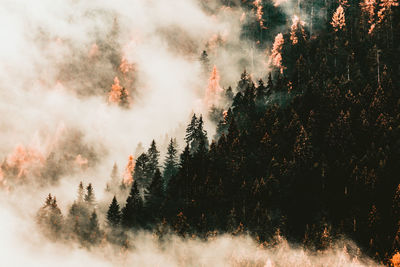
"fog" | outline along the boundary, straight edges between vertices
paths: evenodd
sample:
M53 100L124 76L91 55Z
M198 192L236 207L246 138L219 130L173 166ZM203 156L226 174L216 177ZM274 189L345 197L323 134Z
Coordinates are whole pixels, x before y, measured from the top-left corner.
M207 108L203 101L209 73L205 73L199 59L203 49L208 51L211 66L215 65L220 72L222 87L234 86L245 68L250 71L254 79L265 77L268 73L267 54L254 48L250 42L240 39L241 10L233 8L220 8L207 0L208 10L195 0L156 1L150 0L81 1L77 0L2 0L0 7L0 78L0 158L18 171L2 173L0 239L2 265L10 266L251 266L363 266L372 262L360 260L344 251L341 245L326 252L314 253L293 247L283 241L273 248L262 248L248 236L234 237L222 236L206 242L196 239L183 240L175 235L168 236L168 243L160 246L150 233L131 233L135 250L124 253L108 244L90 251L75 244L48 241L35 227L35 214L49 192L56 195L64 215L75 198L78 181L94 183L97 200L109 202L109 196L102 196L114 162L122 169L140 141L146 149L154 137L163 150L165 135L177 137L182 149L182 133L193 112L207 114ZM106 101L115 77L119 77L128 89L131 101L128 109ZM132 68L126 75L120 71L119 66L124 58ZM215 125L206 120L209 137L213 136Z
M322 252L312 252L290 245L282 237L277 236L273 247L262 247L246 235L234 237L226 235L211 238L207 241L191 238L185 240L174 235L168 235L163 243L159 243L155 236L150 233L142 232L131 233L130 237L135 247L132 251L126 252L107 244L102 244L98 247L89 250L81 247L76 244L58 242L54 243L45 240L35 228L35 224L30 219L30 214L23 214L21 210L12 209L17 199L11 200L2 194L1 198L2 202L1 210L2 218L2 224L0 229L1 245L0 255L4 266L50 266L54 265L61 266L377 266L377 264L367 259L363 258L356 246L348 241L339 242L330 249Z

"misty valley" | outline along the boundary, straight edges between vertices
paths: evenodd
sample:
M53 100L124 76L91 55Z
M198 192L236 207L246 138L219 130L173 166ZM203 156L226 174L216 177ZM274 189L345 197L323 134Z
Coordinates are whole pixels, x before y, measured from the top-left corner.
M0 113L0 157L0 248L0 266L255 266L400 266L400 9L398 0L180 0L164 1L125 0L107 1L59 0L25 1L0 0Z

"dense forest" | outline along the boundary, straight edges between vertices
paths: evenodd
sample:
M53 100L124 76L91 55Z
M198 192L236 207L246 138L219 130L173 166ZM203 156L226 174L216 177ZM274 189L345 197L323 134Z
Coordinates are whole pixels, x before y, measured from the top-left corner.
M222 90L220 101L211 107L208 114L193 114L186 127L184 147L178 147L177 139L171 138L164 158L160 158L160 152L155 141L135 159L131 159L122 178L115 164L106 192L114 197L106 209L96 205L95 191L91 184L79 184L77 198L64 216L58 207L56 197L49 194L37 214L37 221L46 236L52 239L74 240L89 248L109 242L127 249L133 248L127 234L131 229L153 232L160 240L171 231L187 239L194 236L205 239L224 233L235 235L249 234L261 243L269 244L278 234L292 242L311 249L322 250L329 248L334 241L345 237L353 240L365 253L379 262L389 264L400 248L400 82L400 9L398 0L351 0L299 1L295 7L300 12L289 29L282 28L288 19L281 8L271 1L221 1L220 6L240 7L257 17L243 25L241 37L253 40L259 50L266 48L269 54L270 74L256 82L250 73L244 70L237 83ZM199 57L207 72L214 72L206 49ZM216 134L210 137L204 127L204 120L215 122ZM126 93L121 96L127 106ZM307 24L301 20L307 16Z

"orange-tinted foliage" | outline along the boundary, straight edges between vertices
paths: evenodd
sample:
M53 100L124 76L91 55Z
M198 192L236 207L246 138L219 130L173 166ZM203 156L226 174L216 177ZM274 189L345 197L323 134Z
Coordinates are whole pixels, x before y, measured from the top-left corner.
M31 171L33 167L41 167L44 163L45 159L41 152L36 149L32 147L26 147L22 145L18 145L10 155L8 156L6 161L8 166L17 170L17 178L20 178L26 175Z
M264 27L263 17L262 19L263 14L262 5L262 0L254 0L254 2L253 3L256 8L256 16L261 28L266 29L265 25Z
M341 4L333 14L331 25L333 26L333 27L335 31L342 30L346 25L345 18L345 14L344 9Z
M132 70L133 70L133 65L129 63L126 59L127 58L122 58L121 63L119 67L121 72L124 74L126 74Z
M115 77L114 79L114 83L111 88L111 90L109 93L109 99L108 99L110 103L119 103L122 93L122 86L120 86L120 82L118 78L119 77Z
M394 254L390 260L390 261L392 265L392 266L396 267L400 267L400 253L398 252L395 254Z
M290 39L294 45L298 43L298 38L296 34L299 28L303 36L303 38L305 38L305 34L304 29L305 22L300 19L297 15L294 15L292 19L291 32Z
M135 165L135 161L133 156L131 155L130 154L128 162L123 175L123 183L126 185L130 185L133 181L133 173Z
M218 105L220 100L220 96L223 90L222 89L219 84L220 78L219 73L216 67L217 66L214 66L209 79L209 83L206 91L205 102L205 103L208 108L214 105Z
M283 70L284 68L282 64L282 54L281 56L282 49L284 42L283 34L281 33L279 33L275 38L275 39L271 53L270 60L270 61L275 67L279 68L281 73L283 73Z

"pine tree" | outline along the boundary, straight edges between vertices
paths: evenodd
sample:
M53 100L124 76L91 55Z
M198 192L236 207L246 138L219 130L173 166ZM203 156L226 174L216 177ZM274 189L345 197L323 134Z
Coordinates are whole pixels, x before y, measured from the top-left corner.
M119 184L120 186L119 176L118 167L116 163L114 163L110 176L110 178L111 178L109 183L107 183L106 187L106 191L115 194L118 192Z
M272 50L271 51L270 59L270 63L280 70L281 75L282 73L285 68L282 64L282 51L284 43L283 33L280 33L276 35Z
M101 231L100 229L96 211L94 209L89 220L87 238L90 245L95 245L101 242Z
M124 108L129 108L130 104L130 99L128 90L124 87L123 87L121 91L120 100L119 105Z
M141 196L144 198L144 196L145 192L149 185L151 181L151 172L149 166L149 158L146 153L142 153L137 159L135 165L133 178L134 182L136 182Z
M193 114L191 121L187 127L186 130L185 140L187 144L190 144L195 138L196 129L197 125L197 119L196 114Z
M107 212L107 221L108 225L112 227L116 227L120 224L121 218L121 214L120 207L115 196L114 196Z
M198 120L196 129L195 134L195 143L191 149L192 149L192 153L197 151L199 150L208 149L209 144L208 142L207 133L204 129L203 123L204 125L203 119L201 114Z
M135 180L132 185L130 193L126 201L126 205L125 206L122 210L122 224L126 227L140 227L142 223L143 217L142 219L143 211L143 202L142 198L139 193L137 182L136 180Z
M204 49L200 57L200 61L202 65L203 69L203 71L205 75L209 73L210 69L210 60L209 60L207 52Z
M163 187L164 189L165 190L172 176L176 175L178 170L178 163L177 148L176 139L171 139L167 149L167 153L164 164L164 169L163 173L164 183Z
M157 149L156 142L153 140L147 152L148 160L149 158L148 165L148 171L149 171L148 175L150 178L152 177L159 166L159 159L160 153Z
M78 190L78 196L77 201L78 203L82 203L84 200L84 187L82 181L79 183Z
M111 178L111 183L114 184L118 184L119 180L118 167L116 163L114 163L112 171L110 176Z
M45 201L45 204L41 207L37 213L36 218L37 222L40 227L41 231L49 238L53 240L59 239L62 235L62 231L64 222L62 214L57 204L56 198L49 194Z
M200 143L203 142L203 143L208 149L208 144L207 133L204 129L203 123L204 124L202 116L200 116L197 120L196 114L194 114L189 125L187 126L185 139L190 148L190 151L192 154L196 152L199 148Z
M85 202L91 206L93 206L95 203L95 197L93 188L91 183L89 183L89 184L86 188L86 193L84 197Z
M231 86L230 86L226 89L225 93L225 97L228 103L231 104L233 100L234 96L234 94Z
M331 24L333 27L335 31L342 30L346 25L345 16L345 12L343 7L341 6L343 5L339 5L339 6L333 15Z
M152 180L152 182L149 188L149 197L146 205L152 214L152 219L157 219L157 218L160 214L161 209L160 211L162 200L163 202L164 196L163 181L161 173L159 169L157 169Z

